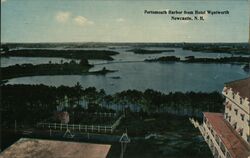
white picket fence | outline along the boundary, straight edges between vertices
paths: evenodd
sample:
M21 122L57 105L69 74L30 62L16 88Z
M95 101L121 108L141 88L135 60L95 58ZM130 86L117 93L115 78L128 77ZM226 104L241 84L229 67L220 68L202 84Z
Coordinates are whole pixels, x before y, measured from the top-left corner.
M123 115L122 115L112 124L114 125L89 125L73 124L55 123L48 123L40 122L42 123L37 123L37 127L50 129L53 130L57 130L64 131L68 129L72 131L87 132L109 133L113 133L113 132L117 127L120 123L121 119L125 116Z

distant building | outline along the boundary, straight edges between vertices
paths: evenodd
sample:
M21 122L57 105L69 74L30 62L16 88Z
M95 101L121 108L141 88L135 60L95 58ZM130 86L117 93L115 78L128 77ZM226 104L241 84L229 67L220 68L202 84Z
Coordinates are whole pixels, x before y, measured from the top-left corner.
M69 113L67 112L56 112L55 115L55 120L61 122L59 123L64 123L65 124L69 123L70 119L69 117Z
M111 147L111 145L103 144L98 144L84 143L74 142L58 141L50 140L30 139L22 138L1 153L0 154L0 158L106 158L108 154Z
M204 118L201 132L203 136L208 144L215 158L250 158L250 77L248 78L231 82L225 84L222 94L226 97L225 103L225 110L224 114L220 113L216 113L204 112Z

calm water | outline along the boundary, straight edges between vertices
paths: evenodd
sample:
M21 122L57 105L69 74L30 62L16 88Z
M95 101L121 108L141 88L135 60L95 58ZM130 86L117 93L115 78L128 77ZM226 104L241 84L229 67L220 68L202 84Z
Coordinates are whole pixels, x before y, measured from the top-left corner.
M115 49L111 49L104 47L102 48L95 48L95 50L107 50L116 51L120 53L120 54L113 56L114 60L108 62L128 61L144 61L145 59L149 59L156 58L168 55L181 57L183 60L186 56L207 57L213 58L220 57L231 56L230 54L214 53L210 53L194 52L186 50L182 50L181 48L161 48L153 47L147 48L145 49L152 50L164 50L173 49L176 51L174 52L164 52L160 54L133 54L135 53L128 51L132 49L132 47L116 47ZM69 62L70 60L71 59L57 58L36 57L11 57L5 58L7 57L2 57L1 60L1 67L5 67L17 64L21 64L30 63L35 65L38 64L46 64L50 62L55 63L60 63L61 61L65 62ZM91 65L92 64L103 63L107 63L107 61L99 60L90 60ZM87 50L89 49L94 50L90 48L82 48L80 49L75 49L78 50ZM57 50L64 49L62 48L57 48ZM49 51L49 48L45 48L48 49ZM27 49L29 48L24 48Z
M130 89L144 90L148 88L164 92L177 91L215 91L213 90L221 91L224 83L233 80L247 77L249 74L245 73L240 66L236 65L224 64L188 64L180 63L166 64L156 63L137 62L133 63L118 63L105 65L108 69L119 70L118 72L107 74L106 76L92 75L81 75L59 76L41 76L27 77L17 78L9 80L8 84L43 84L57 86L64 85L73 86L78 82L84 87L94 86L99 89L102 88L108 93L116 93L114 92ZM111 77L118 77L119 75L120 79L115 79ZM97 67L93 69L98 69L98 65Z
M106 76L96 75L88 75L44 76L22 77L9 80L8 84L43 84L55 86L65 85L70 86L74 86L78 81L84 88L93 86L99 89L103 88L106 92L111 94L117 92L129 89L145 90L149 88L163 92L180 91L204 91L208 92L216 90L217 91L221 91L225 82L243 78L250 76L250 74L243 71L242 67L239 65L223 64L196 64L174 63L153 63L143 62L143 60L168 55L173 55L183 57L193 55L197 57L214 57L231 56L230 54L210 53L193 52L180 49L175 49L175 52L168 52L160 54L150 54L144 55L136 54L127 51L129 48L116 48L115 51L119 51L121 53L112 57L116 60L111 61L95 60L90 60L89 62L96 65L89 71L101 70L104 67L111 70L118 70L117 72L108 74ZM1 59L2 67L13 64L30 63L36 64L52 62L53 63L58 63L63 59L59 58L34 58L12 57L10 58L5 58ZM156 49L155 47L150 49ZM166 50L171 48L165 48Z

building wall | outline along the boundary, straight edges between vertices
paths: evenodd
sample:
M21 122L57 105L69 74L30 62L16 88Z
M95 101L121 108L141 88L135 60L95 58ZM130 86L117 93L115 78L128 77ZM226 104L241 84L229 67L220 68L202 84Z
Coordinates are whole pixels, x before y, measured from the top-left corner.
M242 137L246 142L250 143L250 118L249 113L250 115L250 109L249 105L250 105L248 98L243 98L238 94L240 93L234 93L231 88L224 87L222 94L226 97L225 106L225 111L224 116L225 118L231 125Z

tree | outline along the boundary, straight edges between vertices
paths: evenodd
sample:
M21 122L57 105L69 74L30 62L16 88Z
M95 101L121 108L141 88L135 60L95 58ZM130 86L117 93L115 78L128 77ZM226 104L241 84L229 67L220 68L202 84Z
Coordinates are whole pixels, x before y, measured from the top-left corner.
M79 64L83 66L88 66L89 64L89 63L87 59L81 58L83 59L81 59Z
M80 101L82 94L82 87L78 81L77 83L74 87L76 94L75 95L77 96L75 96L77 100L77 105L81 104L80 103Z
M4 52L8 52L9 51L9 47L6 45L2 45L2 48Z

